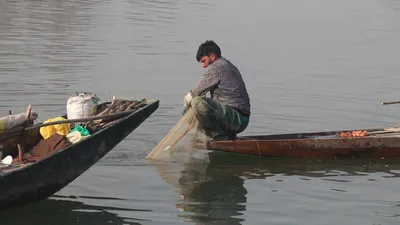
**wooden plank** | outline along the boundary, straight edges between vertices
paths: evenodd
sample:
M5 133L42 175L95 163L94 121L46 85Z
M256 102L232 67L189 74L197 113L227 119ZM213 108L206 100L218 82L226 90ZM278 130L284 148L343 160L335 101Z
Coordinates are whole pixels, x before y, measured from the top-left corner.
M21 164L22 163L24 151L25 149L25 140L28 132L23 131L23 134L21 139L21 143L19 144L18 145L18 160ZM28 127L30 123L31 111L31 105L29 105L26 110L25 128L26 127Z

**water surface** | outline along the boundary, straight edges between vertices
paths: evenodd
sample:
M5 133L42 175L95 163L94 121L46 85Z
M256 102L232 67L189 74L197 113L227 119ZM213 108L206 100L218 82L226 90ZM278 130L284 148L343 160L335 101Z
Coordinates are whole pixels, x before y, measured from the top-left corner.
M0 219L7 224L259 224L399 224L399 170L397 161L386 159L364 160L312 160L262 159L223 153L210 153L210 160L187 163L150 163L143 159L181 116L183 97L199 79L203 68L194 60L198 45L208 39L213 39L221 46L223 55L237 65L242 73L251 98L252 118L245 135L348 129L358 129L394 126L399 123L399 105L381 106L381 100L398 100L398 77L400 70L400 2L395 0L259 1L161 0L157 1L123 0L112 1L42 0L34 1L9 0L0 2L0 110L5 115L10 108L14 113L23 112L30 103L38 113L40 122L65 112L66 99L76 91L94 91L104 102L112 96L148 97L160 99L160 108L124 141L88 171L48 200L0 214Z

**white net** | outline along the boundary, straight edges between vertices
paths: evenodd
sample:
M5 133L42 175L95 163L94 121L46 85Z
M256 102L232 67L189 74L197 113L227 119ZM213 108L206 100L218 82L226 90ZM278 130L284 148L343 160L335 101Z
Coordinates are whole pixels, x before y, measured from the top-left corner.
M184 161L192 157L193 149L198 148L196 147L204 148L207 138L204 133L199 126L199 123L194 114L192 108L189 108L188 110L168 133L151 152L147 155L146 159L177 161Z

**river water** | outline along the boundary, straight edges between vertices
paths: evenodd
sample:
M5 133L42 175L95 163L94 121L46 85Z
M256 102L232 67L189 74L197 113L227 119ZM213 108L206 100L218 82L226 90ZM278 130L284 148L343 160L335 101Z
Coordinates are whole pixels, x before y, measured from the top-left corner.
M203 68L194 60L198 45L210 38L221 46L223 56L232 61L241 70L251 98L252 116L246 135L349 129L378 128L397 125L400 121L398 105L381 106L379 101L400 100L398 81L400 70L400 0L323 0L285 1L191 0L187 1L171 0L146 1L138 0L34 0L0 0L0 112L23 112L30 103L38 113L40 122L65 112L66 99L76 91L95 92L104 102L112 95L160 99L160 107L155 113L105 157L72 183L47 200L0 214L1 224L286 224L352 224L356 225L399 224L400 206L400 164L395 160L386 159L316 160L268 159L213 152L208 153L210 160L187 163L150 163L144 158L181 116L183 97L199 79Z

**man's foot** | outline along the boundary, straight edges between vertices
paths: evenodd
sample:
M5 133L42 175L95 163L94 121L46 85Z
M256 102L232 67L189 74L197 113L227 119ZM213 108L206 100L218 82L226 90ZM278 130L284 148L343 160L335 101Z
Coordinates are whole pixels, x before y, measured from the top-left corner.
M234 135L228 135L228 140L236 140L237 137L236 134L232 134Z
M220 134L221 135L217 135L212 138L213 141L219 141L232 140L229 136Z
M235 134L233 135L228 135L217 133L212 132L208 132L206 131L205 133L207 137L207 142L217 141L234 140L236 139L236 135Z

